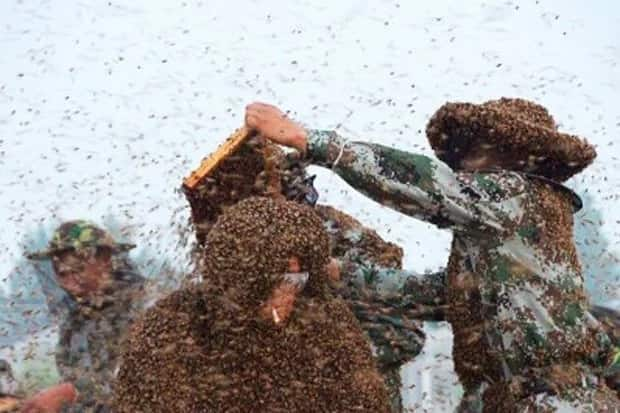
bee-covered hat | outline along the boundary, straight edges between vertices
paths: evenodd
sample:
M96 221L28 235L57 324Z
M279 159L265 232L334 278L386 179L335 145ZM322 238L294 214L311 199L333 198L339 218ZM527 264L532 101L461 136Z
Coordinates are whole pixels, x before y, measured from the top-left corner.
M73 250L78 251L88 248L107 247L114 253L119 253L127 251L135 247L133 244L121 243L115 241L109 233L90 222L83 220L75 220L63 223L55 231L46 249L33 253L27 255L28 258L38 260L47 259L62 252Z
M460 162L472 147L483 145L495 146L501 153L512 153L526 160L527 172L562 182L586 168L596 158L596 152L593 146L580 137L560 132L553 118L543 106L524 99L502 98L481 104L463 103L446 103L433 116L428 123L426 132L430 143L438 158L445 162L453 169L459 169Z

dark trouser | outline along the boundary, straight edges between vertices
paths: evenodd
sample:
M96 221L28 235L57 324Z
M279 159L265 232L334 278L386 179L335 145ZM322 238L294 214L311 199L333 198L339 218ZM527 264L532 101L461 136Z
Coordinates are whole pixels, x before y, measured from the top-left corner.
M391 408L391 413L400 413L403 411L403 407L401 393L401 388L402 386L400 372L400 366L389 366L391 367L382 368L381 373L385 381L388 392L390 398Z

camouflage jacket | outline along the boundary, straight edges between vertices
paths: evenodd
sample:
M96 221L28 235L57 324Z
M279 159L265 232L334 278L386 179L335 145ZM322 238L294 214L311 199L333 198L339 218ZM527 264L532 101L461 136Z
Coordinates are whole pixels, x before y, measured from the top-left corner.
M69 407L64 411L75 412L109 412L109 400L121 350L121 343L139 309L142 301L144 280L141 276L128 283L119 284L107 295L91 302L75 303L65 321L61 324L56 354L56 363L62 380L74 383L78 391L79 397L78 403Z
M601 364L610 353L609 339L588 311L581 271L572 239L572 202L578 198L568 189L541 179L510 171L493 171L486 173L455 173L444 164L426 156L404 152L377 144L349 142L332 131L309 130L307 158L313 163L329 167L353 187L375 200L396 210L453 231L454 241L446 282L447 299L455 332L455 362L460 378L465 382L508 381L517 376L530 376L533 369L545 368L559 362L566 363ZM460 345L465 353L459 369L457 352ZM473 365L464 366L471 357Z
M373 230L366 227L349 215L332 207L318 204L315 209L322 219L330 239L331 249L331 256L339 261L340 269L340 281L331 284L336 294L347 302L371 342L374 355L387 387L393 412L403 412L400 371L401 367L420 353L424 344L425 336L420 319L427 315L437 315L438 302L434 298L444 296L442 287L440 292L435 284L439 280L443 280L443 274L438 274L422 277L401 269L403 252L399 246L385 241ZM402 299L409 296L410 300Z
M445 288L441 284L444 280L443 273L431 274L422 276L402 269L402 249L396 245L385 241L374 231L364 226L357 220L341 211L325 205L317 205L316 210L322 218L330 239L333 257L340 262L341 280L335 287L336 294L348 302L362 326L371 339L381 370L398 369L420 353L425 339L420 319L438 319Z

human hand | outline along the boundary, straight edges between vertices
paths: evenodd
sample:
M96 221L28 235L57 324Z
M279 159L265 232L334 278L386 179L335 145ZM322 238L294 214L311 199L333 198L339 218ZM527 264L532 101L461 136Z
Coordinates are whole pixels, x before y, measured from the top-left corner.
M19 399L15 397L9 396L3 395L5 396L0 396L0 412L4 413L5 412L15 412L18 407L20 403Z
M38 393L34 396L26 401L22 407L19 413L55 413L60 412L62 408L75 402L77 398L77 391L72 383L65 383L53 386Z
M289 147L295 148L301 152L305 152L307 144L306 133L303 127L290 119L281 110L274 106L266 103L255 102L246 107L245 122L248 128L256 130L266 138L278 144Z
M329 262L326 266L326 270L327 272L329 281L333 283L337 283L340 279L340 265L339 261L335 258L332 257Z

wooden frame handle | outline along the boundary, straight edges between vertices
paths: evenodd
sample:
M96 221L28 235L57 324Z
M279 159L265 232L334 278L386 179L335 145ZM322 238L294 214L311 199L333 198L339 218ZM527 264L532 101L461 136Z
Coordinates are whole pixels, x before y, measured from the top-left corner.
M209 175L219 164L238 149L245 140L251 136L251 131L244 126L238 129L213 153L207 158L203 160L200 166L184 179L183 184L184 187L191 190L195 189L205 176Z

